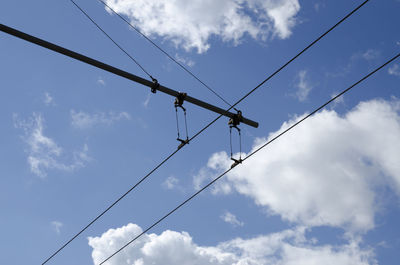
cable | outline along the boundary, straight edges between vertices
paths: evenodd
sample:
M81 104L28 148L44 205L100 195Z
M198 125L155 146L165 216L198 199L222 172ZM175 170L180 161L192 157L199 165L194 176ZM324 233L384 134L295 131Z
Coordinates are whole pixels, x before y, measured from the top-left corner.
M279 138L298 125L307 119L344 94L362 82L381 69L399 57L400 57L400 53L399 53L388 61L368 74L352 85L313 111L276 136L251 153L242 160L243 162ZM233 169L235 167L231 167L191 196L172 210L165 215L142 232L133 239L127 243L99 264L100 265L104 264L107 261L125 248L140 237L169 216L180 208L199 194L217 181Z
M155 47L163 53L170 59L179 66L185 71L199 82L206 88L219 98L226 104L231 107L233 106L214 90L204 82L200 79L192 72L174 58L170 55L167 52L154 42L136 27L122 16L118 13L105 2L102 0L97 0L100 2L107 8L110 10L125 22L133 29L142 36L148 41Z
M124 49L108 34L87 14L74 0L70 0L75 6L76 7L91 21L104 35L109 39L124 53L150 78L153 80L155 80L149 73L149 72L145 70L143 66L135 59Z
M182 148L179 148L173 152L145 176L141 179L125 193L120 197L100 214L95 218L87 225L76 234L48 258L42 263L42 265L46 263L56 255L82 233L113 207L114 206L129 193L153 173L162 165L178 152ZM294 57L291 59L261 83L263 84L273 77L285 67L287 66L318 41L335 27L342 23L345 19L349 18L352 14L370 0L366 0L366 1L352 11L341 20L337 23L325 33L315 41L304 49ZM222 115L220 115L209 123L189 139L187 142L190 142L198 136L209 127L222 117ZM261 85L258 85L255 89L251 90L254 92ZM242 97L235 105L244 99ZM245 98L246 97L250 94L246 94ZM228 109L229 111L233 106Z

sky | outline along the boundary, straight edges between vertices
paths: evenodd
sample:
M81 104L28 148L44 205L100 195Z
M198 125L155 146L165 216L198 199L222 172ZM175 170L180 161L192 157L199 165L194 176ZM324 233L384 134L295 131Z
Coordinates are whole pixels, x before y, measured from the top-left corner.
M244 162L106 263L110 265L185 264L228 265L279 264L398 265L400 206L400 63L398 59ZM174 98L157 91L155 95L146 87L0 32L0 84L3 93L0 99L0 224L2 264L40 264L178 147ZM230 103L234 103L363 1L295 0L174 0L106 0L108 4ZM242 158L392 57L400 51L399 18L400 0L370 0L365 6L238 105L244 116L260 123L258 129L241 124ZM98 264L210 181L231 166L228 119L222 118L186 146L51 260L47 264ZM36 1L4 1L0 10L1 23L83 54L148 79L147 75L95 27L69 0L53 1L46 0ZM75 0L108 34L131 54L160 84L223 108L229 106L173 62L98 1ZM216 117L215 113L185 102L189 137L193 135ZM236 158L239 154L238 135L233 131L233 151ZM183 112L178 112L183 136Z

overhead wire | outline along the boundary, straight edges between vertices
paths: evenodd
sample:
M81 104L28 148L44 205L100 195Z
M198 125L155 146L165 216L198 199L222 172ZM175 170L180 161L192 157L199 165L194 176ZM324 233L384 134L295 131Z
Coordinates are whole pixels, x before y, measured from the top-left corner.
M329 100L295 123L265 143L245 157L242 161L243 162L245 161L273 142L304 121L309 118L329 104L353 88L396 59L400 56L400 52L398 54L371 72L349 87L344 90L334 97ZM231 167L210 182L180 204L146 229L111 255L97 265L102 265L129 245L139 238L176 211L195 197L199 194L217 181L236 167Z
M45 260L42 265L47 263L49 261L81 234L92 225L107 212L139 185L178 152L182 148L178 148L169 155L160 163L147 174L143 177L126 192L122 195L108 207L103 211L70 239L65 243ZM352 15L363 6L371 0L365 0L362 4L358 6L354 9L337 23L314 41L304 49L270 75L269 77L264 80L257 86L248 93L227 110L229 110L242 101L246 97L247 97L257 89L286 67L297 58L326 35ZM207 129L224 115L220 115L213 120L191 137L187 142L188 143L194 139Z
M126 23L139 34L142 36L161 52L163 53L171 60L185 71L200 83L211 92L220 99L227 105L231 107L232 105L225 99L213 89L203 81L196 75L186 67L178 61L162 48L153 41L145 34L121 15L117 12L104 1L102 0L97 0L100 2Z
M77 4L74 0L70 0L70 2L84 14L100 31L110 40L126 55L143 71L146 75L154 81L155 80L151 74L131 55L123 48L100 26L94 21L90 15Z

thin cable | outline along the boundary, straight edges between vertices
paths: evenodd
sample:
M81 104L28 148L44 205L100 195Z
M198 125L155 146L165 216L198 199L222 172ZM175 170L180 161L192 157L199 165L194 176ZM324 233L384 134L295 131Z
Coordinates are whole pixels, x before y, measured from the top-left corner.
M177 139L180 139L179 123L178 118L178 110L176 106L175 107L176 119L177 133L177 137L178 135Z
M399 53L388 61L368 74L352 85L328 101L326 102L306 116L298 121L294 124L267 142L244 158L242 161L243 162L273 142L304 121L344 94L362 82L381 69L399 57L400 57L400 53ZM235 167L231 167L191 196L161 218L150 226L137 236L100 263L97 265L102 265L107 261L125 248L140 237L169 216L180 208L199 194L210 186L229 172Z
M110 10L125 22L133 29L142 36L148 41L155 47L163 53L170 59L179 66L185 71L199 82L210 91L219 98L226 104L231 107L232 105L219 94L204 82L201 80L193 73L183 65L170 55L167 52L154 42L131 23L118 13L105 2L102 0L97 0L100 2L107 8Z
M242 141L241 132L239 129L239 143L240 147L239 152L239 161L242 161L241 157L242 151Z
M185 122L186 136L186 140L188 140L189 139L188 134L187 118L186 110L184 110L184 116Z
M229 127L230 139L230 157L233 158L233 154L232 139L232 127Z
M125 193L120 197L105 210L99 215L95 218L86 226L82 229L61 247L54 253L42 263L42 265L46 263L57 254L94 223L102 216L114 206L129 193L133 190L167 161L178 152L181 148L174 151L173 152L145 176L141 179ZM266 82L287 66L302 54L306 49L305 49L286 63L276 71L272 74L265 80L264 80L262 84ZM187 142L194 140L198 136L207 129L219 119L223 116L219 114L219 116L209 123L188 140ZM334 26L335 27L342 23L345 19L349 18L352 14L367 2L370 0L366 0L366 1L351 12L347 16ZM307 46L307 49L319 41L323 37L319 37L316 41L312 42L312 45ZM329 32L334 28L330 28L327 32ZM234 107L230 107L229 110ZM323 36L327 35L325 33ZM257 89L260 85L256 87ZM238 101L235 105L239 103ZM254 91L255 89L251 90Z
M109 39L124 53L140 68L143 72L153 80L155 79L150 75L148 71L144 70L146 69L124 49L108 34L87 14L74 0L70 0L75 6L76 7L91 21L104 35Z

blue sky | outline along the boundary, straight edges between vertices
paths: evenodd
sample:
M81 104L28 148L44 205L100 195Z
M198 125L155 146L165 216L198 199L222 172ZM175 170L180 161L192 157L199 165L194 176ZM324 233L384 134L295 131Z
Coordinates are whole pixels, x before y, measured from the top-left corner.
M399 221L400 169L400 61L395 61L344 96L233 170L214 186L197 197L111 260L109 264L397 264L400 241ZM0 82L3 94L0 100L0 208L2 213L0 221L2 264L40 263L160 162L177 147L174 99L161 93L152 94L148 88L0 32ZM187 1L106 1L232 104L363 1L287 0L266 1L256 0ZM243 156L398 53L400 49L400 37L398 33L400 2L396 0L371 0L355 14L244 101L238 105L244 115L261 123L257 129L242 124ZM228 120L224 117L190 143L103 217L51 260L49 264L97 264L221 172L230 166ZM146 78L139 68L107 39L68 1L22 1L4 1L0 10L1 23L39 37ZM224 108L225 104L172 62L97 1L78 2L113 38L139 61L161 84ZM216 114L186 103L190 136L215 118Z

